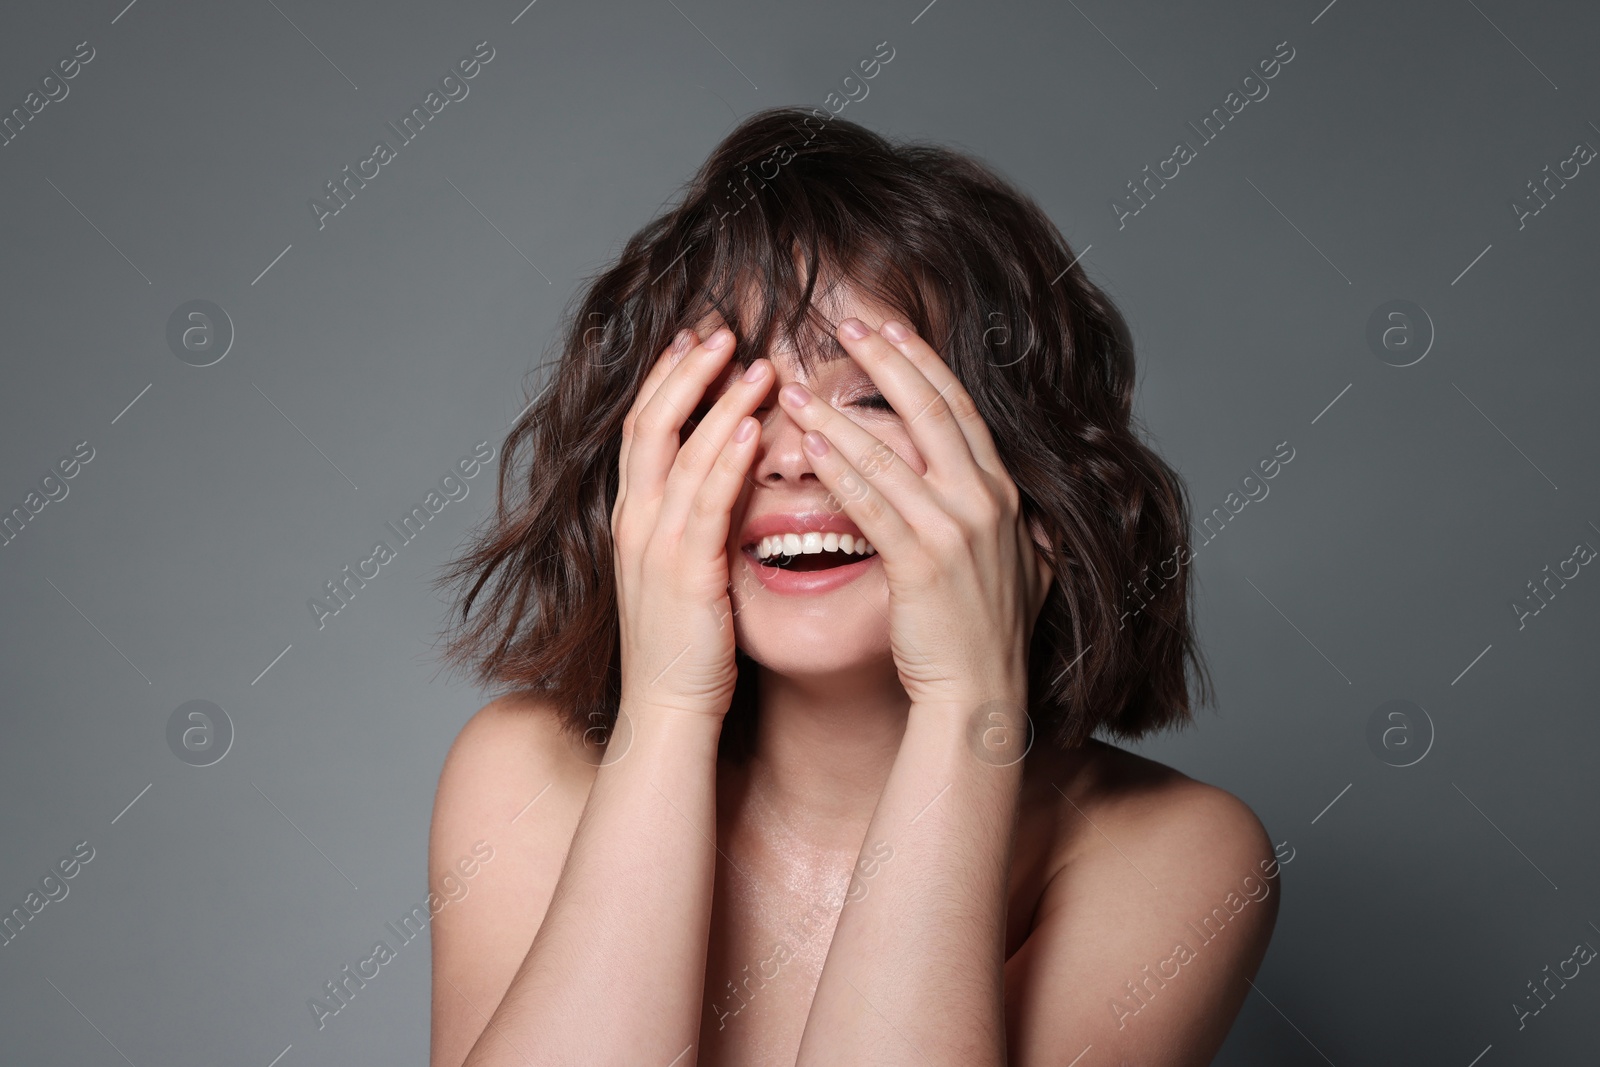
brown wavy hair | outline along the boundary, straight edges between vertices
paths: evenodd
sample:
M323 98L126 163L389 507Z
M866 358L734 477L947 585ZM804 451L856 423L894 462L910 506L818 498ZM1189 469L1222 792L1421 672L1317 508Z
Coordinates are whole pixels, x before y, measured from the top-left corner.
M1023 512L1046 532L1055 582L1037 620L1029 651L1029 711L1037 734L1064 748L1080 744L1095 732L1128 740L1190 721L1188 670L1198 679L1201 703L1211 702L1210 683L1193 635L1188 562L1189 503L1181 477L1142 441L1133 420L1134 364L1128 326L1035 201L969 155L935 144L894 141L817 109L771 108L742 121L712 152L673 205L629 239L616 263L590 278L564 316L559 355L545 386L504 439L495 506L434 584L457 589L443 659L487 687L541 690L572 731L609 733L620 701L620 643L610 530L623 422L652 363L678 330L718 312L738 338L734 358L745 366L781 338L805 367L837 346L832 323L813 305L820 273L895 308L939 352L972 396L1020 493ZM723 755L746 754L756 726L756 665L738 651L738 681L723 735Z

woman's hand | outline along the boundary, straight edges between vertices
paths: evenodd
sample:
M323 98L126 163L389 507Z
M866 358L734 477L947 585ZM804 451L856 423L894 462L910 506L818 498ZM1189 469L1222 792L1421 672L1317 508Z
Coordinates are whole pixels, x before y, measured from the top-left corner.
M721 376L734 348L733 334L724 326L700 344L693 330L683 330L651 371L624 423L619 463L619 488L611 519L621 641L623 705L664 708L720 718L729 708L737 675L733 627L728 625L730 572L726 549L731 511L756 451L761 424L750 415L771 388L771 364L760 358L716 402L680 447L680 432L712 382Z
M1053 577L1020 513L1019 495L970 396L936 352L906 326L890 320L876 333L856 318L839 323L838 338L848 354L862 367L899 415L928 468L921 476L885 443L796 382L780 390L780 403L806 432L802 441L813 470L879 553L888 582L891 645L901 681L914 704L972 710L995 701L1021 704L1027 695L1027 643Z

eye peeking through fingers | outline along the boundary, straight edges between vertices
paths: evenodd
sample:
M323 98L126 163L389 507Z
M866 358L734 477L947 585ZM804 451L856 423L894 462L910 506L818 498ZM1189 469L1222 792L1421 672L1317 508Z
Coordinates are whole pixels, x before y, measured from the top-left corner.
M890 414L898 414L886 398L879 393L874 392L859 397L853 402L858 406L867 408L871 410L880 411Z

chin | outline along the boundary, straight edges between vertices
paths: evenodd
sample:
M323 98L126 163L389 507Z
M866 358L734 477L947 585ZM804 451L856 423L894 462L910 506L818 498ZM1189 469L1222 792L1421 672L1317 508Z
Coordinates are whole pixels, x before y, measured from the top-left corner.
M741 553L735 565L739 570L730 590L736 642L741 651L765 668L787 677L822 676L855 672L892 659L887 624L887 584L877 559L866 561L850 581L817 591L797 591L784 587L782 578L763 583L762 576L772 577L774 570Z

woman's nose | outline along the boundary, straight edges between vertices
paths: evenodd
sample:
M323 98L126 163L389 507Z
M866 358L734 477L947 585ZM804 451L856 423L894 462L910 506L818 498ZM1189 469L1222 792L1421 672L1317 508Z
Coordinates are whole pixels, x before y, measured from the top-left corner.
M769 484L780 481L800 482L803 478L815 481L816 476L802 447L803 430L775 400L778 390L788 380L780 376L762 409L755 413L762 423L761 437L751 474L752 480L759 484Z

